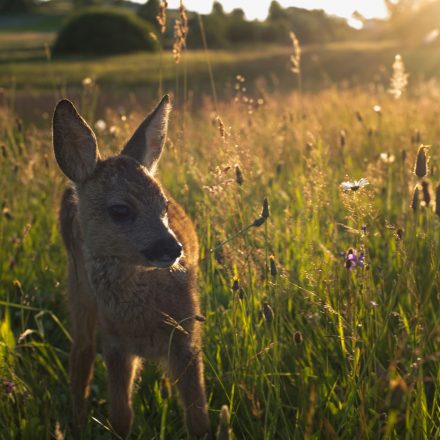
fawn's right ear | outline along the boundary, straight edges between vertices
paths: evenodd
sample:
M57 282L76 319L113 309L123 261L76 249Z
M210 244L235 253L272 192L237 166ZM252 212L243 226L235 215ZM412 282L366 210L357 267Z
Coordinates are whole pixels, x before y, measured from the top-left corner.
M80 183L89 177L93 172L99 158L99 152L95 135L92 130L80 115L70 101L63 99L56 106L53 118L53 143L55 156L59 166L65 175L75 183Z

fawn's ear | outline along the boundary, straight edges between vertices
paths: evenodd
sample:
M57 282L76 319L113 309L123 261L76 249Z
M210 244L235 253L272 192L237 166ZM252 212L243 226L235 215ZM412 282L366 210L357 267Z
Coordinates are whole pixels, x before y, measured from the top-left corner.
M55 156L59 166L65 175L75 183L80 183L89 177L93 172L99 158L99 152L95 135L92 130L80 115L70 101L63 99L56 106L53 118L53 143Z
M142 164L147 167L150 172L154 173L166 140L169 115L171 108L169 95L165 95L154 111L148 115L146 119L142 122L133 135L122 150L121 154L132 157Z

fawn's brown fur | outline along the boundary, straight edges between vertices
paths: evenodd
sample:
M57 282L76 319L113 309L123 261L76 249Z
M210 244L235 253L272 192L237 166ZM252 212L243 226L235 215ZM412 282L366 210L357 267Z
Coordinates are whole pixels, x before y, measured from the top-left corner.
M63 100L56 106L53 122L53 136L55 155L60 168L73 184L63 195L60 213L61 232L68 254L68 292L72 326L73 342L70 357L70 375L75 417L81 433L86 421L86 401L93 372L95 353L95 331L98 323L108 372L109 418L113 429L124 438L128 436L132 422L131 396L140 358L157 361L166 367L172 380L178 387L184 407L186 424L189 434L199 436L210 435L203 371L200 322L196 318L200 311L197 290L198 241L193 224L179 205L167 195L153 175L165 142L170 104L166 95L158 106L139 127L120 155L101 160L94 133L68 100Z

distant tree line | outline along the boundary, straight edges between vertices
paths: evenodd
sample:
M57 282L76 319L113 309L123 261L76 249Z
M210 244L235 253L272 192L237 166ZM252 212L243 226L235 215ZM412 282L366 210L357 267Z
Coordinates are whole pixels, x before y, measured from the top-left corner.
M42 3L42 0L0 0L0 12L7 13L26 13L31 11L37 6ZM121 3L117 0L69 0L75 8L79 7L90 6L100 4L107 4L112 3L114 4ZM49 0L49 2L57 3L57 0Z
M289 32L294 30L301 43L322 43L346 38L354 32L348 25L344 19L328 16L321 9L313 11L291 7L283 9L277 1L272 1L268 11L268 15L265 21L252 21L246 20L244 11L238 8L229 13L225 12L220 2L214 2L211 13L202 16L207 43L210 48L223 48L238 44L254 43L265 43L290 44ZM189 13L189 31L187 44L189 48L198 48L202 46L202 38L198 16L193 13ZM138 11L138 15L154 24L159 10L159 0L148 0L145 4L141 5ZM172 32L173 13L169 13L169 19L170 23L165 41L171 41L173 37Z
M33 7L35 3L34 0L0 0L0 12L27 12Z
M225 12L222 5L219 1L214 1L211 13L201 16L208 47L213 48L226 48L240 44L265 43L290 45L289 32L293 30L302 44L315 43L322 43L349 38L354 32L343 19L326 15L323 10L309 10L293 7L284 8L276 1L272 1L269 8L267 17L265 21L247 20L243 10L238 8L229 13ZM159 31L156 18L159 12L160 0L149 0L140 5L126 0L62 0L70 2L76 11L80 8L97 4L118 6L133 9L137 8L137 14ZM187 48L202 48L202 38L199 18L196 13L188 12L189 22L189 32L187 42ZM43 4L41 0L0 0L0 12L26 12L38 4ZM174 21L178 16L178 10L167 10L168 21L167 30L163 40L165 46L170 47L173 41L173 29ZM45 7L57 4L60 0L51 0L44 3Z

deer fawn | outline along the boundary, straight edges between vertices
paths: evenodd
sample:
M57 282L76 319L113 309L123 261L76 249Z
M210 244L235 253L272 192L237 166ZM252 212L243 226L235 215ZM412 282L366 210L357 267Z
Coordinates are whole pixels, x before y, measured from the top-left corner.
M169 97L165 96L157 107L140 125L119 155L104 160L100 157L95 134L68 100L61 100L56 107L53 119L53 140L55 156L61 170L74 184L63 193L60 214L61 233L68 255L68 294L72 325L73 343L70 355L70 376L75 418L81 432L86 424L86 405L95 357L95 330L98 323L102 340L104 358L107 366L109 401L109 417L112 428L124 439L129 435L133 418L131 399L133 383L140 365L139 358L145 358L163 364L179 390L184 407L186 426L190 435L210 437L210 431L204 382L197 288L198 243L193 224L184 211L166 192L153 176L165 142L170 108Z

